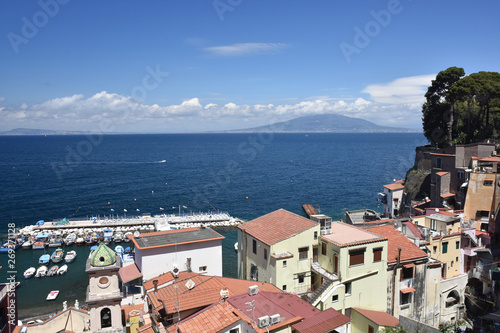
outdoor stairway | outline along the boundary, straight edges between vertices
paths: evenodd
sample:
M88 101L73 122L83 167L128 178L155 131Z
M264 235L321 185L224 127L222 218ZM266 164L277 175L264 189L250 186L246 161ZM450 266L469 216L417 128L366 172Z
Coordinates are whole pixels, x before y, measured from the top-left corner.
M326 271L320 264L316 262L312 262L311 267L313 270L314 271L322 276L327 279L335 281L335 280L339 280L338 276L334 274L332 274Z
M322 284L307 300L307 301L309 304L313 304L317 299L317 298L321 296L326 289L333 283L333 280L327 279L325 278Z

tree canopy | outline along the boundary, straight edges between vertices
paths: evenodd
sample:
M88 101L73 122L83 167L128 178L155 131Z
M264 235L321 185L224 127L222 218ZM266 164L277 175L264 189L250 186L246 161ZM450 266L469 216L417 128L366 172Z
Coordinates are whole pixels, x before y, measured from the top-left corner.
M438 73L425 95L426 100L422 108L422 117L424 134L431 144L442 146L483 141L487 139L498 139L500 135L500 73L483 71L466 76L463 68L451 67Z

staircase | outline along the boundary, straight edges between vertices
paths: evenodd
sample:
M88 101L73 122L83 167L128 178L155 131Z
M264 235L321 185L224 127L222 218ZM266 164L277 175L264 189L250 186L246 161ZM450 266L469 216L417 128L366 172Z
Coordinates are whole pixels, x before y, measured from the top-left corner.
M334 281L326 278L325 278L322 284L307 300L307 301L309 304L313 304L333 282Z

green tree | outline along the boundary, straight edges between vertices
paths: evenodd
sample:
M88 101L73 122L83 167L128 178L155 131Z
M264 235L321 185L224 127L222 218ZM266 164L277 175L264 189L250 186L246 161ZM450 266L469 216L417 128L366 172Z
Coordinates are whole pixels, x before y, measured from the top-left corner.
M449 91L451 87L465 75L463 68L455 67L451 67L438 73L435 80L433 80L431 85L425 95L426 101L423 106L422 113L422 117L424 134L431 144L442 146L452 144L453 136L453 128L455 120L455 113L454 106L456 101L453 96L449 96Z

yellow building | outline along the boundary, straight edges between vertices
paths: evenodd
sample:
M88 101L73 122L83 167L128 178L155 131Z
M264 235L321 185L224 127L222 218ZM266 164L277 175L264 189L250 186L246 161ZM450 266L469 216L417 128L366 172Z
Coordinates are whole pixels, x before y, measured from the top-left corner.
M442 262L442 278L447 279L459 276L460 274L460 249L461 233L459 232L449 234L435 237L431 237L429 242L423 243L420 245L425 245L429 254L432 258Z
M320 237L319 253L317 263L313 261L313 281L316 291L309 298L309 302L321 310L331 307L345 314L347 309L356 307L378 311L386 311L387 293L387 259L388 244L386 238L345 223L333 222L331 226L331 232Z
M292 292L301 295L311 291L311 265L317 254L317 247L320 230L320 224L285 210L281 209L238 226L238 278L271 283L284 291Z

